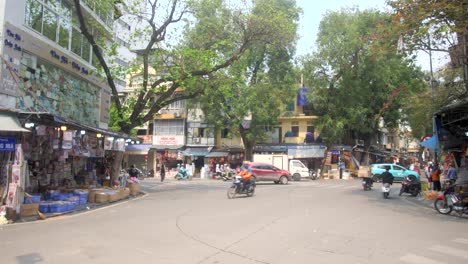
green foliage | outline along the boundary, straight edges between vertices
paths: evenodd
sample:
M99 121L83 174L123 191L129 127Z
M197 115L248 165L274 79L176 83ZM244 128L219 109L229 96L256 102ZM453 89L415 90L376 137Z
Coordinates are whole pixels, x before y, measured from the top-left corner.
M434 1L420 0L409 1L405 0L387 0L387 3L396 11L393 20L395 27L395 32L402 35L405 45L410 52L416 50L438 50L447 51L447 48L452 47L456 42L456 36L454 33L466 32L466 26L468 23L466 13L466 1L462 0L436 0Z
M265 35L249 35L252 42L246 49L243 57L235 61L228 69L209 75L206 81L193 83L194 86L206 85L205 93L197 100L204 111L207 121L217 128L229 128L232 135L241 135L246 145L251 146L262 140L268 127L276 125L281 106L294 94L292 88L296 85L298 74L294 70L292 59L297 33L297 25L300 9L295 6L295 1L283 0L263 1L254 1L252 15L248 17L239 16L237 11L223 15L224 17L235 15L236 19L245 19L252 29ZM216 21L214 11L210 10L209 16L200 17L201 21L194 28L189 42L191 46L199 48L200 46L214 48L218 56L225 57L232 56L229 52L232 48L224 49L230 45L240 45L234 42L218 41L217 32L223 32L218 28L227 26L223 21ZM196 32L200 32L208 28L214 34L208 38L200 38ZM250 120L248 128L242 126L246 119ZM274 37L264 38L272 33L274 31ZM240 33L230 30L235 35Z
M373 10L360 11L355 9L343 9L335 12L328 12L324 17L321 23L317 42L318 48L317 52L302 59L305 82L313 90L311 96L318 104L321 113L316 125L323 132L327 144L342 143L354 143L345 141L345 135L350 134L359 139L368 139L377 134L379 121L383 118L387 128L396 128L406 115L404 106L405 98L416 94L427 89L427 85L422 80L422 74L419 69L415 67L412 60L397 52L396 48L397 38L392 38L391 29L388 23L391 15Z

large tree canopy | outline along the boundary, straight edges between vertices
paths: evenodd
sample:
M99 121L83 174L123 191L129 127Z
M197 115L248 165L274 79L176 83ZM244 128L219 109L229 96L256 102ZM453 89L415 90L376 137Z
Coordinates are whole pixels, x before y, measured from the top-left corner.
M231 135L241 135L246 151L246 158L250 160L252 156L252 150L256 143L263 140L267 131L277 124L277 120L282 105L285 101L293 96L292 89L297 81L292 60L295 50L299 15L301 11L292 0L259 0L254 2L252 14L257 18L252 26L264 32L268 30L274 32L274 37L251 45L247 48L243 57L235 62L227 71L221 71L211 75L204 85L211 87L210 91L199 98L200 105L206 114L206 120L217 128L229 129ZM206 40L200 40L194 38L195 43L205 43ZM268 28L264 28L263 24L269 24Z
M371 140L375 141L383 119L387 128L396 128L405 117L404 106L407 99L414 94L427 89L427 85L422 81L422 74L419 69L415 67L413 61L397 51L398 38L393 35L390 28L392 16L388 14L373 10L342 9L334 12L328 12L321 21L317 43L317 52L303 59L305 81L312 90L312 97L320 111L320 116L317 122L317 126L322 132L325 142L329 145L339 142L353 144L352 139L364 139L368 148Z
M387 2L395 11L394 22L394 32L401 36L400 42L401 48L407 52L413 52L417 50L422 50L427 52L436 51L449 52L451 61L449 67L457 70L450 69L450 75L456 74L461 78L456 82L445 82L442 78L441 80L444 84L443 88L450 91L446 99L445 104L468 97L468 61L467 57L468 53L468 1L464 0L435 0L431 1L423 0L388 0ZM444 73L438 75L441 76L446 74ZM464 84L462 77L464 75Z
M176 101L196 97L206 92L206 86L193 84L199 84L218 71L227 68L242 57L248 48L258 45L264 45L277 37L277 33L287 26L271 16L275 9L265 1L243 1L244 5L236 7L223 0L169 0L165 1L149 0L147 10L141 10L135 0L121 1L110 0L96 1L100 3L109 2L115 5L119 2L125 2L127 5L119 5L125 14L140 18L147 26L135 32L137 40L144 41L144 48L140 50L137 65L141 69L142 85L138 90L135 98L126 102L127 98L119 98L115 83L115 72L109 65L106 50L91 32L92 26L85 16L79 0L74 0L81 31L92 45L93 51L100 63L102 70L112 91L113 105L112 116L114 121L121 131L129 133L133 128L153 119L155 114L162 108ZM168 39L170 30L176 26L176 30L184 29L176 41ZM261 12L253 10L260 4L264 5ZM155 70L156 76L151 75L150 68ZM129 69L134 72L135 68Z

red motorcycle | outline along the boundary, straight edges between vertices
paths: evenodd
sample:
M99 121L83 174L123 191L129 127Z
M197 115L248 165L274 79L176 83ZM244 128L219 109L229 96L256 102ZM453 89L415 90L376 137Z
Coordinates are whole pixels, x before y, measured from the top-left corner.
M446 183L444 190L439 194L434 203L434 207L439 213L444 214L449 214L453 211L457 212L460 216L463 214L468 214L468 194L463 192L462 186L451 183Z

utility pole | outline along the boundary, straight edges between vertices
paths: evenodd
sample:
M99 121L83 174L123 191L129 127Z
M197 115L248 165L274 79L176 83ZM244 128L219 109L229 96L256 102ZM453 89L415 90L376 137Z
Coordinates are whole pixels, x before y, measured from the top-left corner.
M438 163L438 155L437 151L438 147L438 141L436 124L436 120L434 112L435 112L434 105L435 107L435 82L433 74L432 53L430 36L428 36L429 55L430 69L430 75L431 95L433 112L432 121L433 133L433 137L435 137L437 143L436 144L434 151L434 160L437 165Z

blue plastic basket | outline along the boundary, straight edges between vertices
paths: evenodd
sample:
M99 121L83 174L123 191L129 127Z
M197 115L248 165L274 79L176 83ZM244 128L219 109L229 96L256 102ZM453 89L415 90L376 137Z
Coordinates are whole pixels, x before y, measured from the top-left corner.
M49 206L49 212L52 213L56 213L60 212L61 205L58 203L50 203Z
M48 203L40 203L39 206L39 211L42 213L49 213L50 211L50 204Z
M30 195L30 197L25 197L24 200L24 204L40 203L41 199L41 195L39 194L35 194L37 195Z
M80 198L79 200L79 204L82 205L87 204L88 200L87 198Z

